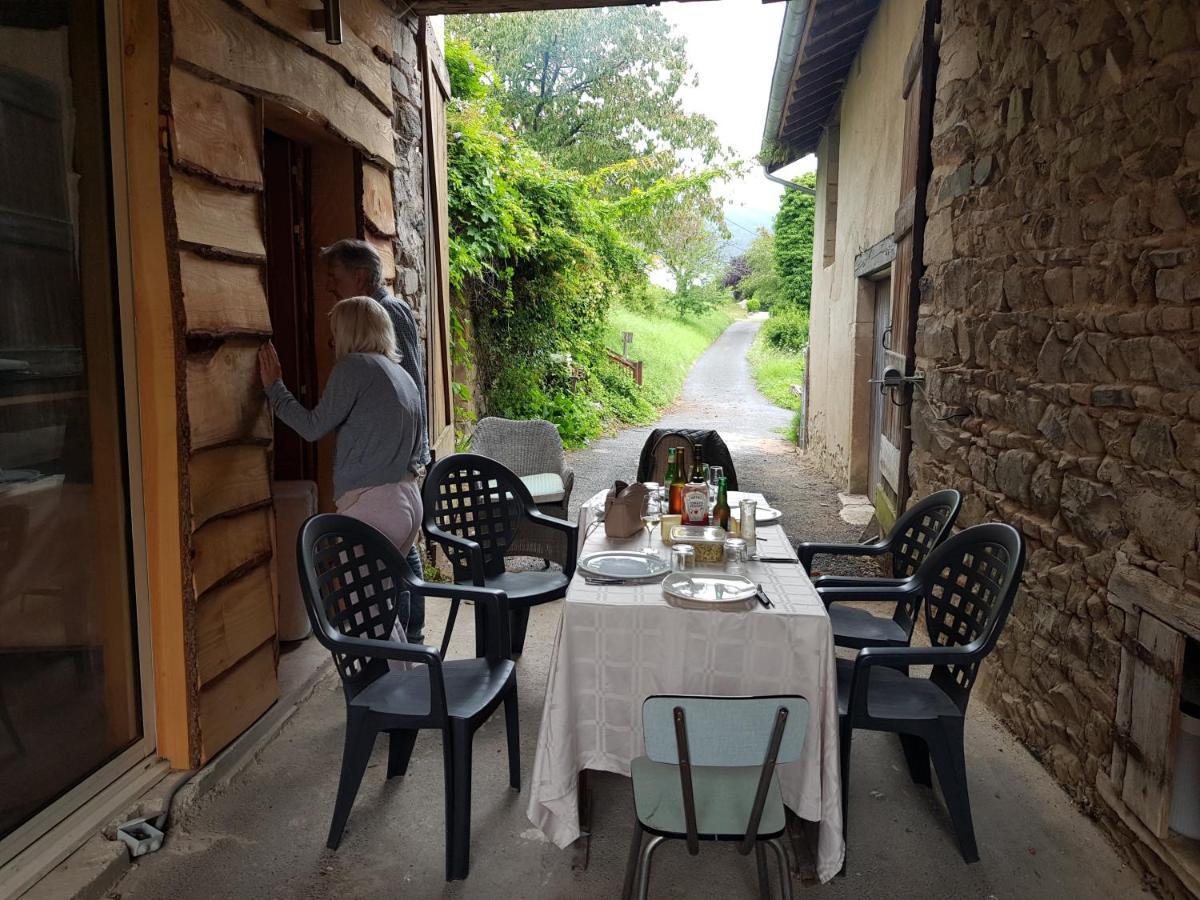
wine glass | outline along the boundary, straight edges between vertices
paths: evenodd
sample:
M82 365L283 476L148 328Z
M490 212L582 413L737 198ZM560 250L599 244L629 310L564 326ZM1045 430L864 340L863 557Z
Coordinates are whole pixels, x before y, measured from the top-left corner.
M647 495L645 508L641 518L647 533L647 542L645 551L648 555L653 553L651 546L652 542L653 530L658 527L661 521L662 511L661 505L656 495L652 493Z

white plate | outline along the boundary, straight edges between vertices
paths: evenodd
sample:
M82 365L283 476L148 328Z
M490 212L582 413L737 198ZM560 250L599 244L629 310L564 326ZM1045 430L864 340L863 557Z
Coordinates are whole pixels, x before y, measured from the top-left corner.
M662 584L663 592L669 603L685 608L704 609L749 610L756 604L757 585L745 576L698 571L675 572L665 578Z
M659 557L645 554L638 551L604 551L588 555L577 563L578 570L591 575L617 579L638 579L658 577L670 571L670 565Z
M756 509L756 515L755 520L756 524L770 524L776 522L783 516L780 510L760 505ZM740 508L736 506L731 506L730 513L732 517L740 520Z

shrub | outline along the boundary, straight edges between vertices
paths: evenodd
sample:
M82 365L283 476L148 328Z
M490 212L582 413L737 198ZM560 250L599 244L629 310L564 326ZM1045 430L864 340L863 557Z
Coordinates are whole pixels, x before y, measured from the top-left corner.
M750 313L755 313L762 310L763 306L760 300L756 298L750 298L746 304L746 310Z
M763 328L764 339L771 348L786 352L800 353L808 343L809 335L809 318L806 310L796 307L789 306L775 308Z

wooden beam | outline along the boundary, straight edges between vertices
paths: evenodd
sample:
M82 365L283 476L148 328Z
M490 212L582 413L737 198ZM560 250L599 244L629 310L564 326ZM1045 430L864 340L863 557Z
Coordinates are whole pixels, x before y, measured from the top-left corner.
M393 236L397 233L393 197L394 190L390 174L372 164L363 164L362 169L362 205L366 224L378 234L387 237Z
M173 66L171 73L171 125L170 129L172 157L176 166L187 171L203 173L232 186L262 189L261 127L255 102L241 94Z
M193 455L189 461L189 481L193 528L199 528L214 518L267 503L271 498L271 487L268 465L268 448L261 445L231 445L203 451Z
M265 258L261 198L259 193L232 190L198 177L175 172L172 178L172 191L174 199L177 229L180 240L203 247L252 258Z
M888 235L855 257L854 273L856 277L863 277L871 275L890 265L896 256L896 244L892 236Z
M185 250L180 255L180 271L186 332L190 335L226 336L236 334L271 335L272 329L267 302L263 268L259 265L208 258Z
M279 697L276 662L275 642L270 639L220 677L203 687L199 699L199 716L201 743L200 762L205 763L257 720Z
M330 130L389 167L395 164L394 134L390 116L379 109L372 98L347 82L322 59L263 27L225 2L202 0L170 0L176 58L233 86L293 108L314 121L324 123Z
M274 592L270 566L265 564L257 567L239 579L211 591L198 602L196 625L197 658L199 679L202 686L229 669L275 635Z
M371 98L380 109L390 115L394 110L390 65L374 53L372 49L355 31L348 17L343 13L343 39L341 44L329 44L325 39L324 31L312 27L310 13L321 11L318 2L305 5L294 1L281 3L276 0L241 0L233 3L253 20L270 28L283 39L301 43L313 54L323 59L344 78ZM376 3L378 14L390 27L392 14Z
M159 137L160 29L158 4L152 0L128 0L121 4L122 30L126 171L133 289L142 484L148 582L151 608L157 753L178 769L191 768L198 760L198 735L190 685L194 684L194 658L189 657L186 637L192 626L185 602L183 548L176 335L170 300L172 294L161 182L164 165Z
M272 552L271 533L272 509L264 507L240 515L213 519L195 533L193 544L193 577L196 595L202 603L204 593L230 575L256 563L265 562Z
M258 340L231 340L223 343L215 352L190 355L186 363L186 383L190 446L192 452L219 444L256 441L266 444L272 437L272 422L257 369Z

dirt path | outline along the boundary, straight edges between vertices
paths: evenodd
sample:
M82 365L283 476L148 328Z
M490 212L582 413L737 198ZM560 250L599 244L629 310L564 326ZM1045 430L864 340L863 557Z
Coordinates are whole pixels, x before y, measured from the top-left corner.
M770 502L784 513L783 524L791 540L855 540L861 528L845 524L839 517L838 489L827 479L815 471L784 435L794 414L771 403L756 389L746 355L766 316L756 315L733 323L696 362L686 379L679 400L652 426L631 428L568 455L577 477L572 500L572 516L580 504L599 490L610 487L616 479L631 480L635 477L638 457L646 437L654 427L703 427L719 430L735 461L740 487L766 493Z

